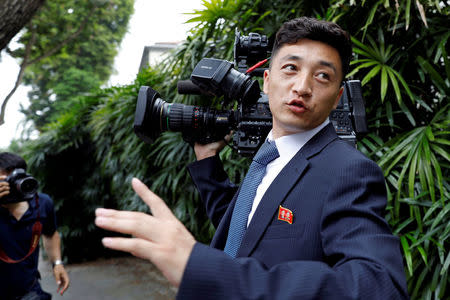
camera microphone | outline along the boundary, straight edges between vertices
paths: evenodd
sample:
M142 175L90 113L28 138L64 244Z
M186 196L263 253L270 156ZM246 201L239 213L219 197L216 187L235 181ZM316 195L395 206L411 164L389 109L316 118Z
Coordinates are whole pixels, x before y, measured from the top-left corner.
M202 95L213 96L211 93L202 89L197 85L195 84L190 80L181 80L177 82L177 88L178 94L185 94Z

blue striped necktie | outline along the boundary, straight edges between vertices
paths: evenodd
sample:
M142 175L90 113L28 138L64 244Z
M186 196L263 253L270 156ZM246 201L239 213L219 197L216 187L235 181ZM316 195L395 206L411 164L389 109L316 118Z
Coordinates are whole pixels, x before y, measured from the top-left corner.
M268 164L279 156L279 154L274 141L266 140L253 159L248 172L242 184L233 212L228 233L227 241L224 250L224 252L233 257L235 257L240 246L247 227L247 222L249 214L251 210L256 191L265 174L267 164Z

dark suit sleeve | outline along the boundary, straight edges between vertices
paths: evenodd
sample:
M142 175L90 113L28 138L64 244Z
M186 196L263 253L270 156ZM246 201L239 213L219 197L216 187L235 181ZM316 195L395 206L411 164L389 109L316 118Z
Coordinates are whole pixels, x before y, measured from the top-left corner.
M194 247L188 262L178 293L178 299L375 299L408 299L398 239L392 235L388 226L383 217L386 203L384 180L381 171L375 163L363 159L330 170L330 175L337 179L327 186L329 193L324 200L320 233L324 257L323 261L299 260L282 262L269 268L254 258L244 257L233 259L221 251L198 243Z
M188 167L189 172L200 194L200 197L205 206L207 214L213 225L214 225L216 229L230 202L237 190L237 186L230 182L228 176L224 170L222 162L218 156L214 156L192 163Z

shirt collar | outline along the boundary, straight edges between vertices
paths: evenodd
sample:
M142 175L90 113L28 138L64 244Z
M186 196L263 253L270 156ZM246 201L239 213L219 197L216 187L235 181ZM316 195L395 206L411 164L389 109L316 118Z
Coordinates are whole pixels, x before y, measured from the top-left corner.
M289 135L280 137L274 140L275 142L281 158L291 159L309 140L329 123L329 117L324 122L315 128L310 130ZM272 131L272 129L266 138L270 141L274 141Z

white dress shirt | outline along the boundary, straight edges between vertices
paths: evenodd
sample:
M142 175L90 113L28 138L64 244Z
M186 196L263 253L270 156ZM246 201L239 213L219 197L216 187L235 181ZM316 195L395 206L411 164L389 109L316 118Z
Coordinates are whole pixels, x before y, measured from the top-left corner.
M267 165L265 174L257 190L255 197L253 201L252 208L248 217L247 226L249 225L252 218L263 196L273 181L281 171L301 148L316 134L330 122L328 118L320 125L311 130L290 135L280 137L274 140L272 133L272 129L269 133L267 139L270 141L275 141L278 151L280 156Z

